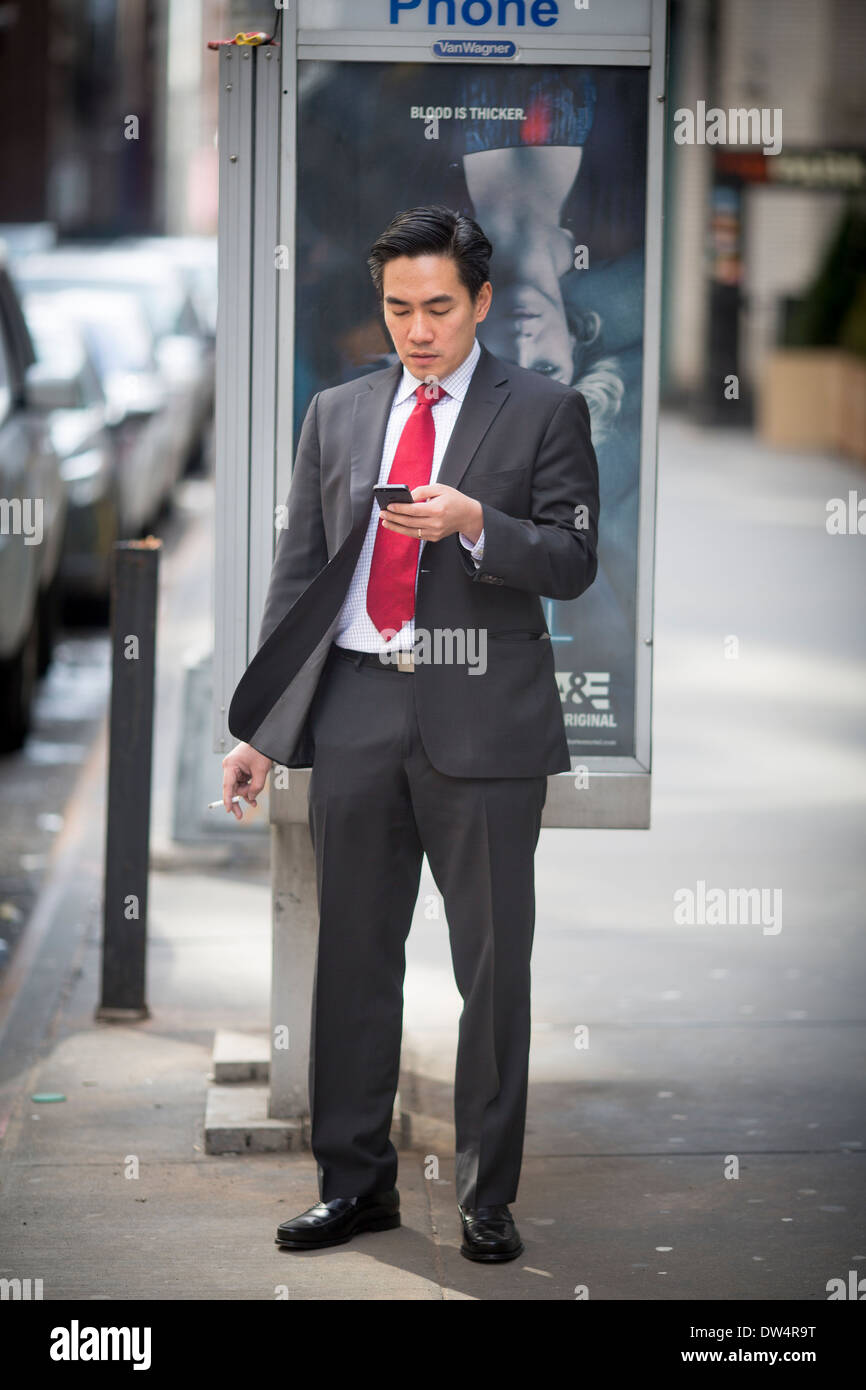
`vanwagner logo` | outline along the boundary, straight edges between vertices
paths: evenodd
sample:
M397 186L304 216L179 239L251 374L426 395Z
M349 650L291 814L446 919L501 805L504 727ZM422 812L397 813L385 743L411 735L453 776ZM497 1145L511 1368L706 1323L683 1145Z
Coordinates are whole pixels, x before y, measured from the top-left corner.
M433 46L434 56L453 58L465 57L474 58L514 58L517 53L516 45L510 41L448 40L439 40Z

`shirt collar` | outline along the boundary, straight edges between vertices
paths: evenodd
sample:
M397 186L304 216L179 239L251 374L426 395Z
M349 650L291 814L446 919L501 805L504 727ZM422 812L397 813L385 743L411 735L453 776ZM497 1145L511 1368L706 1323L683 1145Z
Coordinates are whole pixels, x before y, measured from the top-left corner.
M463 401L480 354L480 345L476 336L474 338L472 348L464 361L439 383L448 394L459 401ZM401 382L392 404L401 404L411 396L423 382L414 376L404 364Z

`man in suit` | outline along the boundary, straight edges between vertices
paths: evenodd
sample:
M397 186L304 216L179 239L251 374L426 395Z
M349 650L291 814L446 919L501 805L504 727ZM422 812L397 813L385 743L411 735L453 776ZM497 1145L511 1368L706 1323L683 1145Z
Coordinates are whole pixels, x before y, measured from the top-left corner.
M568 771L570 762L541 596L575 599L594 581L597 567L598 473L585 400L561 382L496 358L474 336L493 299L487 266L493 249L476 221L437 205L400 212L373 245L368 262L400 364L316 393L303 421L288 502L288 523L279 536L257 651L233 697L228 726L243 742L224 759L224 805L240 817L237 793L254 805L272 763L311 768L308 814L317 867L319 922L310 1064L311 1143L318 1167L320 1202L278 1228L277 1243L296 1250L343 1243L357 1233L400 1225L396 1154L389 1137L400 1059L405 951L425 851L444 904L456 981L463 999L455 1080L456 1190L466 1257L490 1262L513 1259L524 1249L508 1205L515 1200L523 1151L530 1034L530 957L534 927L534 858L549 774ZM378 511L372 488L385 483L408 483L413 500Z

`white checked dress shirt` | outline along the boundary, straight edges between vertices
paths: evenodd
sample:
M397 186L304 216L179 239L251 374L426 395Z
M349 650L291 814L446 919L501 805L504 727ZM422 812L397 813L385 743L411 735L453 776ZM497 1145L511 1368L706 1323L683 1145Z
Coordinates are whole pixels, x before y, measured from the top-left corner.
M414 619L407 622L389 643L384 640L366 610L366 592L379 520L380 509L374 498L366 536L340 616L334 638L337 645L360 651L371 652L410 650L414 647ZM434 403L430 411L435 427L435 442L430 483L435 483L455 423L480 354L479 342L474 337L472 349L462 363L438 384L447 394ZM387 483L400 435L417 402L414 394L421 382L404 365L402 378L393 399L385 438L377 485ZM478 565L483 557L484 534L483 530L475 545L460 533L460 540ZM426 543L422 540L419 547L419 569ZM418 573L416 568L416 593Z

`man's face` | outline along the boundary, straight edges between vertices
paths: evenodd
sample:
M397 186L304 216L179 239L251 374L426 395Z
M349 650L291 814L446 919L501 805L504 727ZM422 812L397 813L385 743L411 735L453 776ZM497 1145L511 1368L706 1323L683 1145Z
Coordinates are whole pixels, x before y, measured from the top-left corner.
M413 375L422 381L433 375L441 381L464 361L472 348L476 324L485 318L492 298L492 287L489 281L484 283L474 303L458 276L456 262L449 256L426 254L416 257L400 256L386 262L383 274L383 306L385 321L400 359Z

